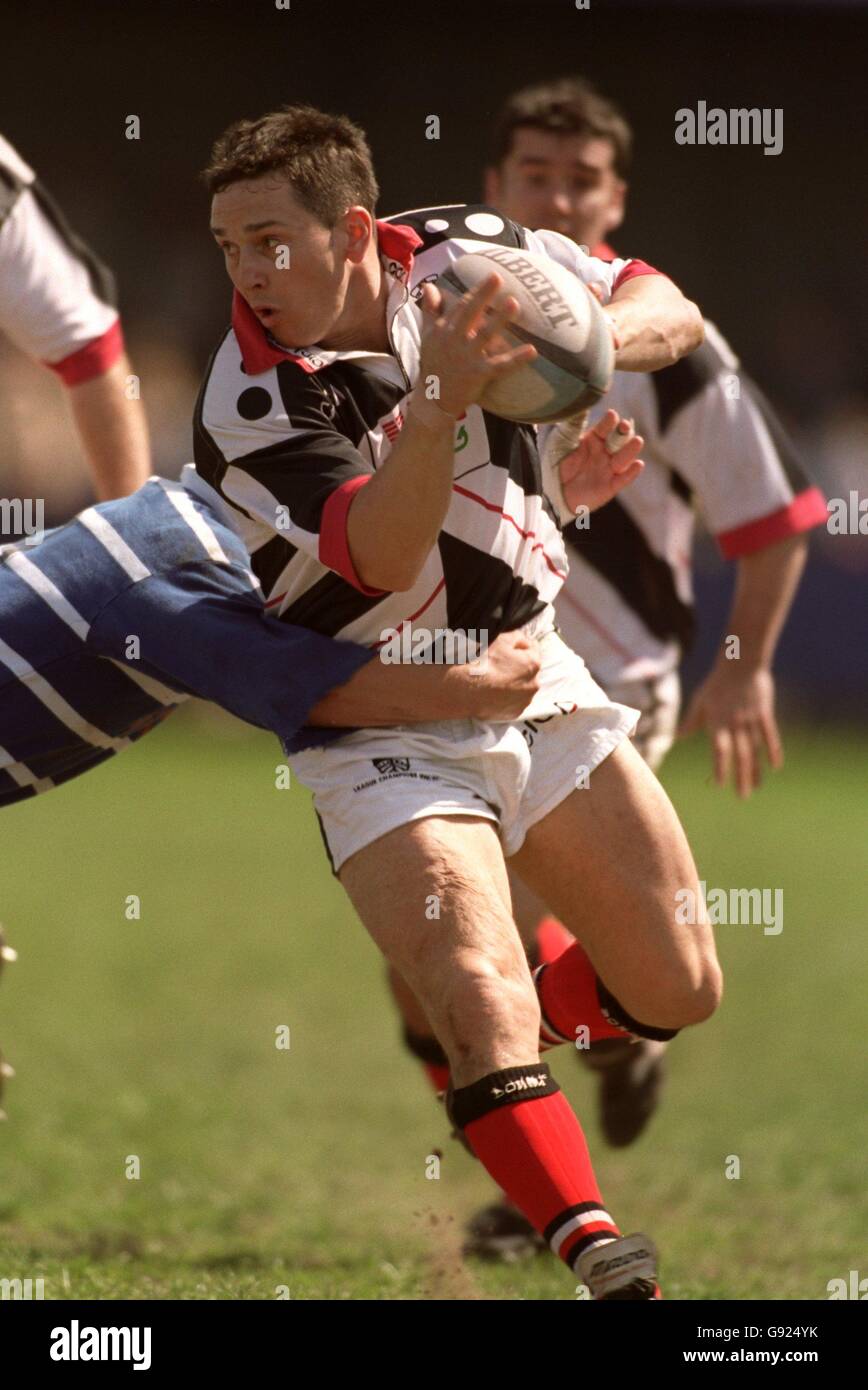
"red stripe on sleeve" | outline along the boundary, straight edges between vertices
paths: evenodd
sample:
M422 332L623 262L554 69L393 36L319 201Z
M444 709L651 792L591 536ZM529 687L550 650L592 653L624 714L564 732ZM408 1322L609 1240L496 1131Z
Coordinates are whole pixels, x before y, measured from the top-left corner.
M800 533L826 522L828 513L827 503L819 488L811 487L794 497L790 503L777 511L748 523L717 535L716 539L724 558L731 560L752 554L781 540Z
M613 295L618 288L632 279L648 275L662 275L663 273L642 260L634 259L618 273L613 284L612 289Z
M356 573L349 550L347 535L347 517L352 500L359 489L370 481L371 475L360 475L350 479L332 492L324 506L321 519L319 541L319 558L322 563L337 573L366 596L381 596L390 591L370 588L363 584Z
M67 387L76 386L102 375L120 358L124 350L124 342L120 320L116 319L110 328L103 334L59 361L43 363L58 375Z

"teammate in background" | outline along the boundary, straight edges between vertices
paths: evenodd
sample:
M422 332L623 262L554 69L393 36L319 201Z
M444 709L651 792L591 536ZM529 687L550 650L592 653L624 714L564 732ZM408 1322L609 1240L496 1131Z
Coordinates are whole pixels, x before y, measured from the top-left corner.
M124 387L131 367L125 354L120 320L115 308L113 278L72 231L34 173L5 139L0 136L0 330L22 351L55 371L66 388L71 413L99 500L122 496L137 489L150 475L147 425L140 399L128 399Z
M364 134L347 119L299 106L233 126L218 139L205 177L212 195L212 231L235 289L232 324L212 357L196 412L195 455L201 477L233 507L268 603L282 618L374 645L408 621L434 646L438 633L522 630L541 642L540 692L520 720L359 731L322 748L314 736L299 740L290 765L311 790L335 871L373 939L418 995L451 1060L451 1116L489 1172L598 1300L658 1297L653 1245L643 1236L622 1237L601 1198L579 1121L540 1060L540 1007L568 1037L586 1025L592 1037L663 1037L709 1016L720 997L720 974L707 921L675 933L670 912L676 885L697 881L689 848L666 795L628 741L637 713L610 702L554 631L552 603L563 577L565 550L543 484L535 430L488 415L476 404L489 380L534 355L531 347L504 351L497 338L516 303L501 295L496 275L447 311L430 281L480 240L551 257L584 282L600 284L623 368L648 371L676 360L701 341L701 316L671 282L640 261L595 261L555 232L535 233L479 207L431 208L376 222L377 184ZM566 921L594 914L593 942L572 945L548 972L538 997L512 916L503 856L528 866L545 862L546 881ZM590 787L576 791L577 767L590 769Z
M781 742L776 721L772 666L776 646L807 558L807 530L826 521L826 501L805 476L784 430L713 324L706 323L705 343L695 352L653 374L617 372L605 403L631 419L644 441L645 474L627 491L594 516L589 527L565 526L570 571L555 604L559 629L612 699L643 711L633 742L651 767L658 769L676 734L680 706L679 666L694 629L691 563L695 506L737 572L734 599L714 666L695 694L681 724L682 735L705 729L711 742L715 780L746 798L761 781L763 752L774 769L782 764ZM494 126L491 159L485 175L485 199L502 214L532 228L551 228L605 258L616 255L605 242L623 220L633 133L622 114L583 80L565 79L520 90L507 101ZM658 1103L664 1075L665 1042L610 1040L577 1053L600 1078L601 1125L609 1143L620 1147L638 1138ZM532 961L544 970L574 939L513 873L511 880L514 910ZM534 1230L509 1203L496 1203L471 1220L467 1250L487 1257L539 1247ZM446 1086L445 1056L401 979L392 978L405 1018L405 1038L439 1089ZM731 659L733 635L739 639L738 659Z
M0 548L0 808L49 790L91 769L139 739L191 695L207 699L287 741L305 724L319 727L322 741L336 736L330 727L517 716L536 692L540 661L535 643L517 634L503 634L488 649L485 662L464 666L386 665L369 649L271 619L228 510L217 500L196 496L194 473L189 488L154 476L132 496L92 507L32 545L25 541ZM587 456L589 482L604 459L594 443ZM0 930L0 968L15 956ZM0 1096L11 1070L0 1054Z

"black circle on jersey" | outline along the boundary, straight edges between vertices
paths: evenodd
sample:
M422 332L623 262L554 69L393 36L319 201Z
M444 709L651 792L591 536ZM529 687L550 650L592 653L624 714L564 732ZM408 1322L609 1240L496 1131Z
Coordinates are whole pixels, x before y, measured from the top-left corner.
M240 416L247 420L255 420L263 418L272 410L272 397L264 387L254 386L243 390L237 401L237 410Z

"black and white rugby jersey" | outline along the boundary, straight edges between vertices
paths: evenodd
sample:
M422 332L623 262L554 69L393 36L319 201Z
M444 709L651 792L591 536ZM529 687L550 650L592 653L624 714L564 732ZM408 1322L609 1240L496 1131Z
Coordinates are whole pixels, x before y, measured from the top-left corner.
M122 330L115 306L114 278L68 225L64 217L30 167L0 135L0 329L20 350L54 370L65 384L72 387L105 373L123 352Z
M715 326L706 322L706 340L699 349L672 366L650 374L617 372L603 404L590 413L592 421L609 406L634 419L636 430L646 441L641 454L647 466L637 481L590 517L586 529L571 523L564 527L570 570L556 606L558 624L568 644L580 652L596 679L606 688L637 680L653 680L675 669L692 640L694 625L692 558L697 511L727 559L735 559L825 522L827 513L824 497L808 480L786 432Z
M346 537L346 517L352 498L387 457L403 425L405 404L420 370L421 285L482 241L545 253L588 283L600 283L605 298L630 277L655 272L642 261L592 258L558 232L530 232L482 206L458 205L405 213L377 223L381 258L389 285L387 320L392 352L330 351L315 346L291 351L273 342L240 295L235 294L232 325L215 352L200 393L195 416L195 466L202 478L241 513L241 532L270 608L285 620L374 647L407 620L417 629L497 633L531 624L539 632L554 624L550 606L566 575L565 546L551 506L543 494L535 428L508 423L472 406L456 424L453 497L437 543L412 590L393 594L365 588L354 572Z

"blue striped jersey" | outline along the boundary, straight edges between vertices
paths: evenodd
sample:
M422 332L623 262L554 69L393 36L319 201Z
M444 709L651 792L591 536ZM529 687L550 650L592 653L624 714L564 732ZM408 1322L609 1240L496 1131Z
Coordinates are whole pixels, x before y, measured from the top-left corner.
M132 743L192 694L213 701L247 721L293 740L314 704L373 657L366 649L280 622L266 614L261 587L249 568L249 556L227 516L215 505L176 483L153 477L132 496L94 506L31 544L31 538L0 548L0 806L45 791L98 764Z

